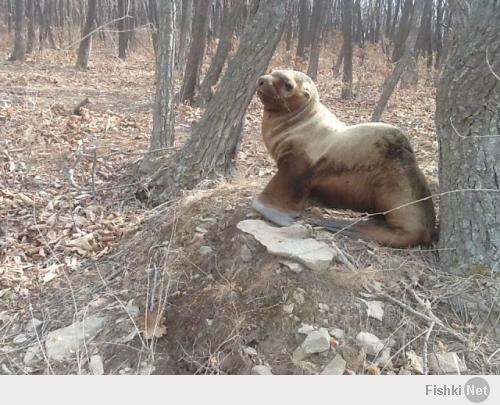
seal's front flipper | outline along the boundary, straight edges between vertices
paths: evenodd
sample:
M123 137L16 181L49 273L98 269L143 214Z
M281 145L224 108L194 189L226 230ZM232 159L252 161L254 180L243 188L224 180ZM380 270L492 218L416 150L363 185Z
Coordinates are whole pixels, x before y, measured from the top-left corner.
M298 214L293 214L285 212L264 203L258 198L253 200L252 205L253 208L271 222L279 226L287 226L291 225L294 221L294 217L298 216Z

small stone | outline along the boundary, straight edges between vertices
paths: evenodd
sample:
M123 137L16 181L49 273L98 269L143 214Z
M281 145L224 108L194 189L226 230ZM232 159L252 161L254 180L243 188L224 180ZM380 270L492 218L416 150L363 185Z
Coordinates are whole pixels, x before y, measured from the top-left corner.
M414 371L418 374L423 374L424 370L423 369L423 358L415 353L415 351L411 350L406 353L407 360L408 358L409 365L413 371Z
M428 358L429 371L433 374L459 374L463 373L467 371L467 367L463 360L454 352L448 352L444 353L440 353L430 354Z
M300 264L300 263L289 261L280 261L280 263L291 271L297 274L301 273L304 269L303 265Z
M272 373L268 366L262 365L257 365L252 368L251 373L253 375L272 375Z
M304 304L305 300L303 292L299 291L294 291L292 294L293 298L296 302L299 306L300 305Z
M299 328L297 332L300 334L302 334L307 335L315 330L316 330L312 325L306 324L303 323L300 328Z
M207 326L212 326L213 323L213 319L209 319L207 318L206 320Z
M73 355L79 350L84 343L93 339L101 330L106 320L105 317L90 316L85 318L84 322L80 321L74 323L66 327L51 331L47 336L45 343L47 357L54 360L61 361Z
M312 332L308 334L306 338L302 344L302 347L307 354L318 353L328 350L330 346L331 339L327 329L323 328Z
M203 227L199 226L197 226L196 228L195 226L195 231L204 235L205 234L209 232L209 230Z
M358 344L366 349L367 353L372 356L376 356L384 347L384 345L380 339L376 336L368 332L361 332L356 336L356 340Z
M298 363L305 359L307 356L307 354L302 347L303 346L298 346L294 351L292 355L292 360L294 363Z
M104 373L104 369L103 362L101 356L97 355L93 355L90 359L89 367L90 371L93 375L103 375Z
M250 356L257 356L258 354L256 349L252 347L246 346L248 347L244 347L243 350L244 353Z
M213 249L209 246L205 245L202 245L198 250L201 256L207 256L213 253Z
M27 332L31 334L32 333L36 330L35 329L39 327L43 322L40 320L36 318L32 318L27 324L26 329Z
M28 337L24 334L19 334L14 338L12 342L15 344L21 344L27 341L28 339Z
M367 306L367 316L378 320L381 321L383 320L384 312L384 303L380 301L364 301Z
M337 354L334 358L325 368L321 373L321 375L340 375L344 374L346 366L346 362L342 357L341 355Z
M133 300L131 300L127 303L126 307L127 313L133 318L139 317L140 311L138 306L133 304Z
M408 370L404 368L401 368L398 373L398 375L411 375L411 371Z
M247 245L245 244L241 246L240 252L240 256L243 262L247 262L251 261L253 256L251 251Z
M391 351L390 347L385 347L387 348L384 348L375 361L375 364L382 368L388 366L388 367L392 367L391 355Z
M318 306L320 311L323 312L328 312L330 308L329 307L328 305L323 303L319 303Z
M28 366L33 364L40 359L41 359L42 355L40 348L41 347L37 344L34 345L29 347L26 352L24 358L23 357L24 364Z
M339 340L343 339L345 337L345 333L343 329L337 328L333 328L329 330L329 332L330 336L334 337Z
M285 313L289 314L293 313L294 305L296 304L290 303L292 304L287 304L283 305L283 310Z

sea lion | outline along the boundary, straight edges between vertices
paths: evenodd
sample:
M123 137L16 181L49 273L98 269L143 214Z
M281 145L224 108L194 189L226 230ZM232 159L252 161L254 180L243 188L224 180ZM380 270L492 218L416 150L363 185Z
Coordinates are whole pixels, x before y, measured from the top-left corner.
M394 126L382 123L367 123L348 126L335 117L320 101L317 89L311 78L300 72L289 70L277 70L258 79L257 93L264 106L262 125L263 140L270 154L277 164L278 170L262 192L252 203L253 208L270 221L280 226L289 226L301 212L307 198L313 197L329 208L350 209L375 215L361 221L320 221L327 229L335 231L342 230L349 235L369 238L389 247L406 247L431 244L435 221L435 213L430 191L426 180L416 161L411 145L402 131Z

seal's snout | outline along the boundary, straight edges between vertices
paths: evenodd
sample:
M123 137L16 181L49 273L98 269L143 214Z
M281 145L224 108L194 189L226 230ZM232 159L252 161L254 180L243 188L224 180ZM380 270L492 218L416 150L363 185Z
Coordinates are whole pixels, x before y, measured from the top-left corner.
M257 82L258 89L262 89L268 85L272 84L271 83L271 76L269 75L264 75L259 78Z

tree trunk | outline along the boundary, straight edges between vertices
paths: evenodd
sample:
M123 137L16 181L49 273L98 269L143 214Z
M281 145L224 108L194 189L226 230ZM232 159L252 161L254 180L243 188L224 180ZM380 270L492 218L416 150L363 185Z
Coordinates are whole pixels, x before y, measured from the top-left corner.
M82 32L82 38L80 42L78 53L78 57L77 61L76 66L82 69L87 69L90 55L91 49L93 30L95 30L95 25L97 9L97 0L88 0L88 4L86 20L84 28Z
M175 0L161 0L158 6L158 45L156 55L156 89L153 119L153 128L150 145L152 150L156 149L169 147L173 145L174 139L174 70L175 48Z
M26 51L26 53L32 53L36 46L35 16L35 7L34 0L27 0L27 8L26 12L28 23L27 31L28 33Z
M298 28L299 32L298 37L298 42L296 54L296 57L304 59L308 45L307 41L309 37L310 22L311 16L311 0L300 0L299 16L298 23Z
M196 5L191 37L192 39L186 64L180 99L182 102L187 101L193 103L195 94L195 90L198 83L203 59L205 53L209 19L209 15L212 1L206 0L197 0Z
M129 4L128 0L118 0L118 17L119 19L117 23L118 31L118 57L121 59L125 59L127 55L129 34L128 30L127 17L129 9Z
M410 23L410 31L404 45L404 52L402 56L396 64L390 76L385 80L382 93L378 101L372 116L372 121L379 121L381 118L384 110L404 71L414 59L414 52L419 28L422 17L424 5L424 1L416 1L415 8Z
M343 21L342 25L343 39L343 71L341 97L343 99L353 99L352 84L353 79L352 66L353 53L352 36L353 5L353 0L343 0Z
M209 101L213 94L213 86L215 86L219 78L225 63L227 56L231 50L232 40L232 36L237 23L242 13L244 5L244 0L233 1L232 10L227 10L224 14L223 23L219 40L216 52L212 60L209 68L200 86L198 102L204 104Z
M171 157L164 168L160 169L153 177L150 186L153 190L153 197L156 202L163 201L180 188L191 188L204 178L211 177L225 176L229 174L241 139L245 113L255 93L257 78L265 72L281 36L286 18L289 1L262 1L255 16L249 23L244 32L237 52L230 62L218 89L209 103L203 116L189 139L178 154Z
M500 47L500 5L495 0L479 0L474 4L472 13L462 32L454 38L454 44L438 85L436 111L436 123L440 155L439 180L441 196L440 201L440 226L439 255L443 269L461 276L480 274L493 277L500 274Z
M176 68L179 70L183 70L185 61L186 50L188 46L189 42L189 35L191 31L192 27L193 7L193 0L182 0L182 9L181 28L179 38L179 43L177 60L177 64Z
M397 62L401 58L404 53L405 49L405 45L411 25L411 20L413 8L413 0L405 0L402 12L401 19L397 35L396 35L393 53L392 58L392 62ZM424 0L419 0L421 1L416 1L416 3L422 2Z
M157 48L158 26L158 12L157 7L156 0L148 0L148 19L149 23L151 26L151 38L153 46L154 51L156 54Z
M311 20L311 34L312 38L311 49L307 74L315 81L317 77L319 64L319 60L321 45L321 36L322 30L326 16L327 6L326 0L315 0L313 8L313 12Z
M25 0L15 0L15 38L14 49L9 59L11 61L24 61L26 52L25 25Z
M443 21L443 13L444 9L443 4L443 0L438 0L437 5L436 16L435 39L435 47L436 51L435 64L435 69L439 69L440 63L443 43L442 36L443 29L441 25Z

